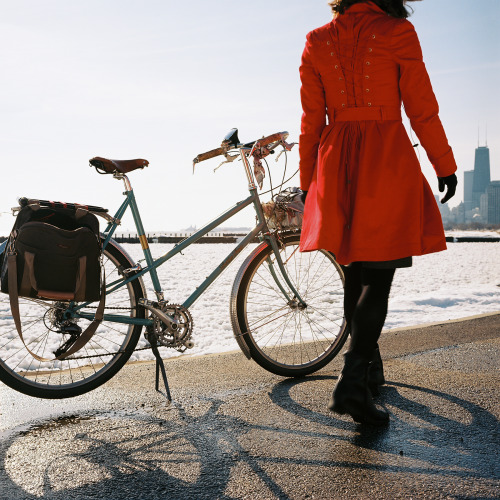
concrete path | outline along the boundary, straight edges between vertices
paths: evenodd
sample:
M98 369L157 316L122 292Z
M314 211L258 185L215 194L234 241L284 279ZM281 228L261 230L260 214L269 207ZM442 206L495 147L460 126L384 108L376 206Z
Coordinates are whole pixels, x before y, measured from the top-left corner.
M177 359L166 363L174 404L168 408L163 397L154 391L154 366L150 363L130 364L105 386L79 398L61 401L36 400L16 393L0 384L0 499L157 499L245 499L423 498L483 499L500 497L499 379L500 313L417 328L393 330L383 334L381 346L388 383L378 401L391 413L391 423L385 430L365 427L327 411L326 404L342 363L340 357L315 375L294 381L269 374L238 352L220 355Z

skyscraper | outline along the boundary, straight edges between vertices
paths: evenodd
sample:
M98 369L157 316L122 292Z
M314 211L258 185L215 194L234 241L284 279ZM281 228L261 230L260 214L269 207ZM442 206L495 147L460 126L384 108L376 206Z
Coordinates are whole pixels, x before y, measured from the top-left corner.
M464 200L465 208L466 212L472 210L473 196L472 197L473 190L473 186L474 170L464 171Z
M480 196L485 193L490 181L490 165L489 148L486 146L479 146L475 151L475 156L473 180L472 193L472 208L480 208Z
M500 181L494 181L489 184L487 190L487 222L490 224L500 224Z

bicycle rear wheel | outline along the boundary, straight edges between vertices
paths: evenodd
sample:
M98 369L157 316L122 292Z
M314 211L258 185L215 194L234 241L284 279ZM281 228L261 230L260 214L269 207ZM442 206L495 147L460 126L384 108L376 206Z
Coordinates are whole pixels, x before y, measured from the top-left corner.
M285 283L276 263L276 258L269 243L263 243L253 251L241 267L235 280L231 294L230 311L234 334L244 353L270 372L285 376L302 376L315 372L330 362L340 350L348 335L343 315L344 276L341 268L332 254L324 250L302 253L298 250L300 238L297 234L283 237L280 247L280 254L289 278L307 306L301 310L295 300L288 301L273 277L268 261L272 262L278 279L292 299L293 294Z
M34 397L57 399L80 395L98 387L114 376L130 357L139 339L142 326L116 323L104 320L99 326L91 340L81 349L64 360L41 362L32 357L19 338L10 310L9 295L0 294L0 380L15 390ZM19 297L21 321L25 342L34 353L45 358L55 358L54 352L66 343L69 337L68 333L62 333L61 318L69 303L38 299L29 299ZM106 296L106 312L141 318L145 318L145 309L137 306L139 300L145 295L142 279L137 279ZM123 279L123 270L134 266L132 259L117 243L111 240L102 254L108 288ZM83 318L73 318L70 322L83 332L91 321ZM94 316L97 306L97 301L80 310Z

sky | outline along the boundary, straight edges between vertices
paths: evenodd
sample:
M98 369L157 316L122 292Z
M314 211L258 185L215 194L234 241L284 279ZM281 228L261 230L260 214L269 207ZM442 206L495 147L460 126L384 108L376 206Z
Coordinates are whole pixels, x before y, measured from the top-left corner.
M290 131L289 141L298 141L301 114L298 67L307 32L332 20L326 0L223 0L183 2L168 0L0 0L0 59L3 73L0 82L0 135L2 170L0 190L0 235L7 235L14 222L10 209L20 196L103 206L114 212L122 200L123 184L88 167L88 160L96 155L116 159L146 158L151 165L129 175L147 233L204 225L247 195L247 182L240 162L227 163L214 172L220 161L215 159L198 164L193 175L192 159L201 152L217 147L229 129L238 127L240 140L247 142L278 131ZM458 164L458 195L449 202L452 208L463 199L463 171L473 169L475 147L489 143L492 179L500 179L500 69L499 0L426 0L412 3L415 12L410 19L417 29L434 90L440 104L440 115ZM225 224L231 226L250 226L255 219L251 207ZM422 170L437 194L437 181L424 151L420 151ZM282 157L279 164L269 162L274 183L283 175ZM297 146L288 156L288 173L298 169ZM124 218L121 230L133 228L131 216ZM290 184L298 185L298 175Z

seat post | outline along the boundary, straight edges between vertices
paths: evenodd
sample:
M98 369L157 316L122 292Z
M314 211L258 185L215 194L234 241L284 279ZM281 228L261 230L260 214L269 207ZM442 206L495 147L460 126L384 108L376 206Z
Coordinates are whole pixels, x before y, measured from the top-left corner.
M125 189L127 192L131 192L132 190L131 184L128 178L125 174L115 171L113 174L113 178L117 179L122 180L124 181Z

